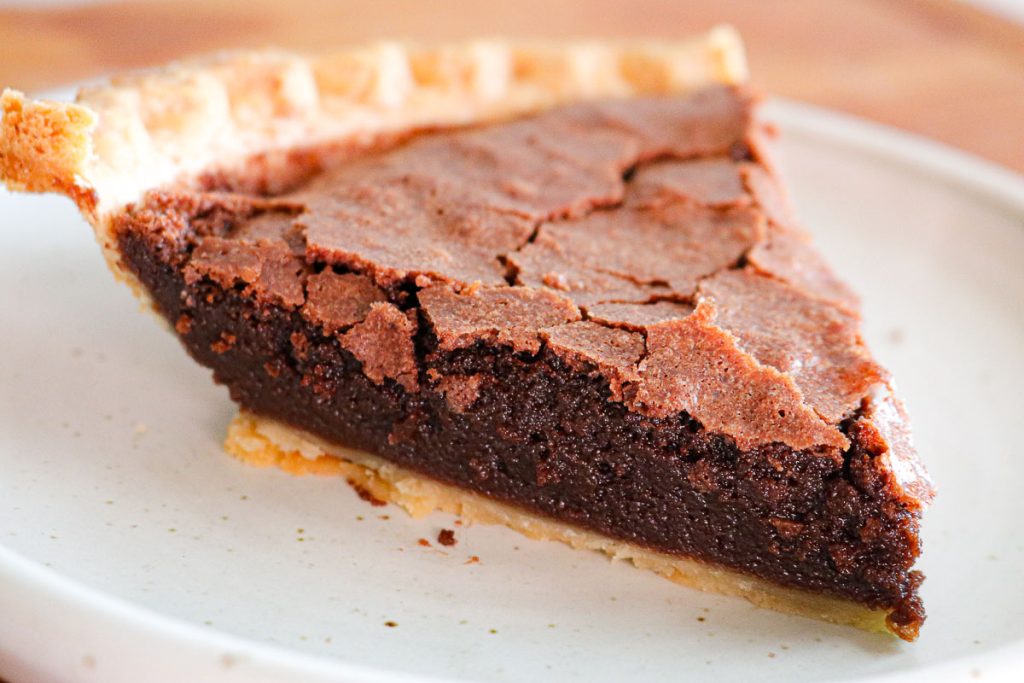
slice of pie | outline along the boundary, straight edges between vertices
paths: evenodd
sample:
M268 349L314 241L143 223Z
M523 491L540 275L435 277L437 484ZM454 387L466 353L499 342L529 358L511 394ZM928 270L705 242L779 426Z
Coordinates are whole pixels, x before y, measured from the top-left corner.
M369 494L422 514L437 508L625 558L684 584L748 598L759 605L914 638L925 616L918 592L919 518L934 493L911 445L904 408L861 339L857 298L829 269L794 220L767 153L769 129L757 122L737 36L721 29L689 43L526 46L480 43L430 48L383 45L312 59L276 52L225 55L120 79L82 92L74 104L31 101L12 91L4 93L0 175L15 190L60 192L73 198L95 229L110 266L175 330L189 353L227 387L242 410L229 429L227 449L243 459L296 471L338 472Z

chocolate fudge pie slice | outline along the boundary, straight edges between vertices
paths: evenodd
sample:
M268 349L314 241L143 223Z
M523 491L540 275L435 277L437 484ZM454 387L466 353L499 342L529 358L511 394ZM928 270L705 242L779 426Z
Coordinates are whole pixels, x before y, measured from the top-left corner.
M904 408L861 338L857 298L829 269L795 221L767 153L770 130L758 121L737 36L723 28L690 43L528 46L482 43L426 48L387 44L312 59L279 52L228 54L124 78L81 92L75 105L30 100L4 92L0 176L15 190L60 192L73 198L94 228L110 265L176 332L188 352L230 390L241 411L229 429L227 449L243 459L298 472L338 472L369 495L423 514L437 508L620 557L699 589L744 596L759 605L915 639L925 615L918 591L919 520L934 491L912 447Z

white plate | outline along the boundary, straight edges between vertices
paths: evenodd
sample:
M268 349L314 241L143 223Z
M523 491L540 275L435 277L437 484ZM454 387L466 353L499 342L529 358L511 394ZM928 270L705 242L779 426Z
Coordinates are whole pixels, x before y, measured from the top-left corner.
M414 522L395 508L372 508L336 479L298 478L245 466L222 454L219 444L233 408L226 395L107 273L87 229L66 200L0 195L0 382L0 673L17 680L176 681L390 681L432 678L490 681L622 681L637 677L767 681L872 680L1010 679L1024 663L1024 495L1019 441L1024 373L1024 183L1020 178L953 151L885 129L806 107L776 102L770 112L784 130L785 165L800 212L835 265L864 296L869 343L897 376L915 421L918 444L940 488L940 497L927 516L924 596L930 617L916 645L756 609L742 601L699 594L603 557L526 539L500 527L457 528L458 546L445 550L416 543L453 524L447 515Z

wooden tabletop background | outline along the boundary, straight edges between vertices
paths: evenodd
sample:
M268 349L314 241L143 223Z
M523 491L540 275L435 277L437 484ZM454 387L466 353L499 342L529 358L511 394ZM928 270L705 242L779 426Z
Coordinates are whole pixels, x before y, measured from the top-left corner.
M754 81L764 90L834 108L917 132L1024 172L1024 27L951 0L460 0L342 0L330 3L311 0L179 0L174 2L135 0L59 9L0 9L0 85L31 91L221 48L279 46L311 51L382 38L433 40L478 36L566 37L571 36L683 36L725 21L739 28L747 42Z

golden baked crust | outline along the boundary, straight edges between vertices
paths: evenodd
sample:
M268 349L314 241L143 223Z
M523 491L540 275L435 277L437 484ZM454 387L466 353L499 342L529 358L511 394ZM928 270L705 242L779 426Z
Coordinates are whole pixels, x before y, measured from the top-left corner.
M11 89L0 94L0 181L18 191L62 193L73 198L92 225L112 271L147 302L148 296L122 265L110 235L112 218L152 189L189 183L209 173L238 171L254 156L342 141L367 142L380 136L425 127L461 125L527 113L573 101L645 94L682 93L712 82L738 83L747 77L740 37L730 27L720 27L689 41L616 43L590 42L543 45L486 41L428 47L385 43L319 56L305 56L279 51L221 53L115 79L106 85L82 89L73 104L31 100Z
M343 476L351 483L367 491L376 498L398 505L416 519L437 510L456 514L466 522L504 525L533 539L561 541L575 548L601 551L616 560L630 560L636 567L653 571L677 583L708 592L741 597L760 607L876 632L890 632L884 610L875 610L848 600L781 586L738 572L689 559L657 552L531 513L422 476L367 453L332 445L312 435L264 418L243 412L235 416L228 430L225 449L240 460L259 466L276 466L289 473Z
M739 38L730 28L721 27L696 40L668 43L573 43L548 46L486 42L427 47L385 43L312 58L280 51L222 53L118 78L103 86L82 89L74 104L29 101L13 90L3 93L3 180L19 190L58 191L71 184L96 192L101 210L112 210L136 199L141 192L195 173L245 160L252 154L362 135L428 126L462 124L520 114L575 100L685 91L710 82L736 82L746 79L745 63ZM56 178L39 173L47 170L58 174Z

